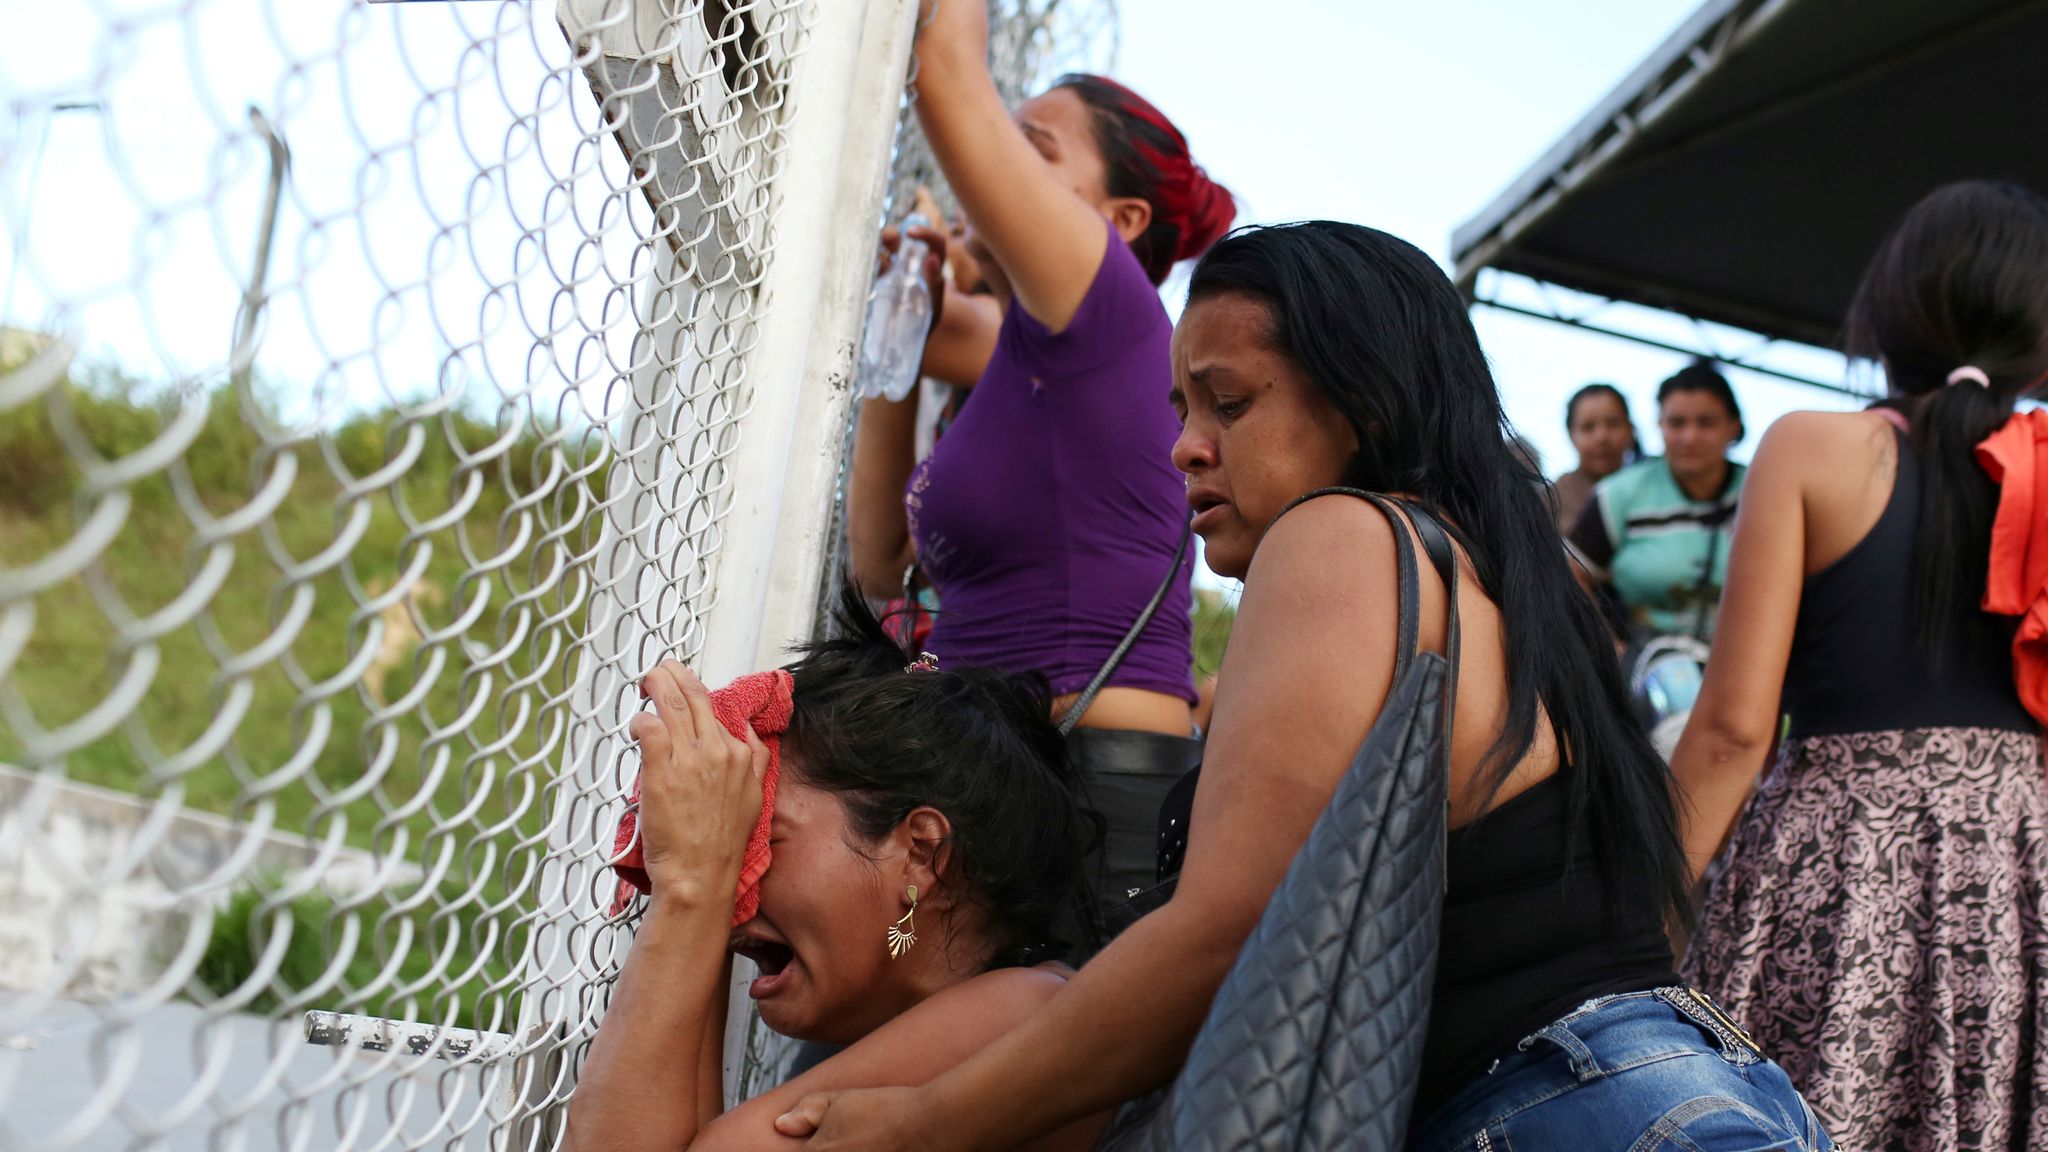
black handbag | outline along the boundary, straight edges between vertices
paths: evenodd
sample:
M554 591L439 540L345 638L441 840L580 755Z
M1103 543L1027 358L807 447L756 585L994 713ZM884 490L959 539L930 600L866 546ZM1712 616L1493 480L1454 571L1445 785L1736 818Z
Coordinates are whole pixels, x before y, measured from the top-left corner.
M1099 1146L1119 1152L1316 1152L1392 1150L1403 1147L1417 1086L1434 979L1445 872L1449 760L1459 639L1456 562L1445 529L1425 510L1356 489L1324 489L1304 498L1340 491L1372 502L1394 525L1399 561L1399 637L1394 683L1385 705L1220 989L1183 1069L1170 1087L1126 1109ZM1418 568L1403 516L1415 527L1444 579L1449 601L1446 656L1419 652Z

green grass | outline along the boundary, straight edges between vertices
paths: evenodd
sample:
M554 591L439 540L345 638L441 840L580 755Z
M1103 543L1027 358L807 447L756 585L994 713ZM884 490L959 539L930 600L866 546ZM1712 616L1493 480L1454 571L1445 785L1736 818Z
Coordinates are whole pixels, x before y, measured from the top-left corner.
M337 828L346 844L425 863L445 854L450 865L427 909L442 908L439 921L418 920L397 980L429 954L419 934L490 941L495 955L477 963L498 972L525 946L508 927L476 924L477 906L499 904L531 855L514 845L539 834L547 817L544 784L562 755L558 735L534 713L567 692L567 636L584 621L572 577L534 598L535 579L557 561L574 572L597 539L595 519L557 486L523 514L514 502L539 490L558 460L547 427L501 427L461 409L414 421L393 410L358 413L336 423L324 439L269 451L234 395L204 395L205 423L179 463L201 518L231 516L283 471L283 497L263 527L230 538L226 575L205 616L169 629L154 641L160 664L127 722L61 758L69 778L153 798L175 788L184 806L321 840ZM214 558L166 471L125 486L133 506L92 570L39 592L29 644L1 688L47 733L85 716L116 686L130 658L110 617L146 618L173 602ZM175 404L105 370L66 382L35 402L0 413L0 566L17 569L51 555L78 531L97 505L79 452L111 461L133 456L171 428ZM414 608L426 633L446 628L482 596L482 612L461 637L430 644L408 635L383 673L381 698L354 682L316 708L300 704L306 687L336 678L369 643L370 616L357 601L388 589L413 565L423 566ZM161 767L202 735L243 690L247 707L226 747L172 774ZM278 657L237 686L222 665L283 631L299 612L305 617ZM361 917L374 936L357 958L374 966L414 914L371 907ZM283 576L359 527L362 534L337 565L293 588ZM345 500L346 477L366 477L411 452L419 451L394 484ZM0 713L0 761L38 768L24 735ZM250 939L217 939L209 989ZM374 712L419 686L418 705L379 723ZM512 653L489 673L475 667L465 646ZM561 550L531 542L557 526L568 528ZM216 923L219 933L250 917L239 903ZM510 554L503 568L478 574L479 560ZM320 932L294 936L293 964ZM302 912L324 926L330 910L309 906ZM427 682L437 647L444 666ZM534 682L514 691L511 676Z
M398 753L371 795L335 810L322 799L355 784L377 757L382 732L367 725L378 701L364 689L331 696L325 726L295 706L301 687L335 676L366 643L367 625L348 586L380 593L426 553L416 606L427 630L444 628L481 594L489 601L466 638L496 649L556 600L507 612L507 602L531 588L526 557L481 580L471 573L471 558L501 552L519 533L504 517L515 490L532 483L541 465L531 433L515 441L502 461L482 467L474 506L442 530L408 537L407 526L444 514L466 497L470 475L458 470L457 444L472 452L498 438L496 430L460 415L416 425L425 444L394 489L345 504L342 484L312 442L269 456L226 394L209 396L206 426L183 458L193 490L211 516L241 508L285 456L297 470L267 529L232 538L232 564L208 616L160 637L161 666L129 724L71 754L65 767L72 779L147 794L167 784L148 767L200 737L228 697L221 662L269 638L295 607L280 564L300 562L331 546L355 517L368 517L360 539L342 563L306 583L311 609L280 660L249 679L254 698L227 751L179 776L188 807L246 817L252 791L274 804L278 827L306 831L322 808L350 814L349 843L369 848L384 812L414 797L429 778L429 733L452 724L485 691L481 679L463 683L469 662L459 641L442 644L446 663L414 713L390 724ZM112 689L125 663L107 606L117 600L137 618L163 607L195 580L208 556L163 473L129 486L134 506L97 567L98 595L86 578L61 582L37 596L35 629L11 682L44 730L82 716ZM28 405L0 415L0 564L19 566L48 554L72 536L90 506L81 476L54 432L52 405ZM164 428L167 413L123 381L65 388L62 402L99 454L116 460L142 448ZM331 449L349 475L364 476L398 458L411 430L389 411L356 416L332 432ZM383 700L401 699L430 662L428 649L413 642L384 676ZM489 704L464 736L436 741L458 758L502 734L503 720ZM304 780L251 785L286 764L326 727ZM17 733L0 724L0 757L19 762L27 752ZM506 664L514 674L533 674L534 648L524 645ZM466 799L459 780L442 779L436 799ZM543 676L543 691L562 691L562 668ZM571 536L572 547L588 547L594 524ZM501 762L539 746L515 743Z
M236 993L258 970L259 959L281 933L284 940L275 971L240 1010L263 1014L277 1013L293 997L295 1008L325 1008L344 1003L359 1014L493 1031L511 1031L514 1027L492 989L506 987L515 969L503 957L487 954L475 964L469 946L483 919L473 912L438 919L417 912L373 927L367 915L356 916L356 931L382 931L393 937L411 931L410 948L355 946L337 978L328 975L333 956L345 935L346 911L338 911L333 901L315 893L273 908L256 887L237 890L216 914L210 938L193 977L192 995L209 1000ZM436 957L451 958L450 968L435 973ZM380 957L396 952L399 961L392 971Z
M238 399L224 390L202 398L206 420L180 465L205 516L226 517L250 502L281 466L295 468L266 529L231 538L232 561L207 617L172 628L155 640L161 662L130 721L63 758L69 778L152 798L178 788L184 806L319 839L341 822L346 844L423 863L446 851L453 863L423 912L395 910L398 893L379 898L356 919L365 933L328 1007L397 1015L393 991L415 986L437 953L478 969L421 997L441 1020L452 996L465 1023L475 1020L478 989L503 977L526 944L510 909L495 922L478 907L519 908L507 889L532 856L515 845L538 835L547 816L542 785L563 752L528 712L566 691L572 660L539 637L541 614L560 614L571 631L584 619L559 589L520 609L512 602L532 590L539 557L575 565L596 540L595 518L550 495L527 528L568 525L566 550L556 557L528 542L505 569L477 577L476 560L511 550L521 533L514 497L537 490L556 460L545 428L516 428L497 458L465 469L463 461L508 438L495 424L459 410L414 423L393 410L356 413L331 428L325 440L268 451ZM134 505L90 576L60 582L36 596L32 638L6 684L46 732L84 716L115 687L127 660L108 608L142 618L166 606L197 578L210 555L167 474L158 473L127 486ZM101 370L0 416L0 566L22 568L68 542L95 506L86 477L59 429L72 428L97 457L117 461L143 450L169 427L176 406L135 382ZM481 593L489 599L466 636L494 650L528 634L487 683L457 641L440 645L445 664L414 708L385 723L372 723L379 697L357 684L329 698L324 716L298 705L304 687L338 675L369 641L357 594L382 592L415 562L425 566L415 607L427 631L446 627ZM239 987L285 916L295 925L282 969L255 1007L265 1010L324 972L345 916L320 895L266 909L267 880L236 893L220 913L197 981L203 998ZM307 582L311 606L283 655L246 681L250 700L227 748L171 776L160 765L201 736L235 694L222 663L264 641L296 607L281 566L321 554L360 516L363 534L340 564ZM1215 672L1235 613L1221 595L1196 596L1196 675ZM431 648L412 639L383 674L382 701L403 699L430 667ZM403 457L416 436L420 451L396 483L355 503L344 499L344 476L366 477ZM0 713L0 762L29 763L26 742ZM431 532L408 532L467 501L475 477L474 505ZM434 825L474 802L478 810L432 841ZM536 687L508 693L506 674L535 679ZM311 758L303 771L287 768L302 751ZM467 955L478 940L489 943L488 956Z
M1219 592L1206 589L1197 589L1194 599L1193 649L1194 676L1199 680L1217 673L1235 620L1235 604Z

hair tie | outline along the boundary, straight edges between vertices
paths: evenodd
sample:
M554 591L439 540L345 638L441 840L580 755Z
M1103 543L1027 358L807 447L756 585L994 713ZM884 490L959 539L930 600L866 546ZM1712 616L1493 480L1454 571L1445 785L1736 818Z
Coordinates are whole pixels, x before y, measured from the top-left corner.
M939 670L939 661L937 656L929 652L920 652L917 658L905 668L906 673L925 672L935 672Z
M1988 376L1982 369L1972 365L1965 365L1955 369L1947 375L1947 385L1955 385L1964 381L1970 381L1987 390L1990 386L1990 380Z

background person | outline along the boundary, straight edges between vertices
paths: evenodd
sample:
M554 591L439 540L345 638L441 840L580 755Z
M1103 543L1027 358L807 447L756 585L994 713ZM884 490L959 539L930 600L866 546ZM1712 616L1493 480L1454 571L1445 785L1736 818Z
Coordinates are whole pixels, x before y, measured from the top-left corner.
M1640 455L1640 447L1625 398L1612 384L1594 383L1580 388L1567 402L1566 427L1579 462L1576 467L1555 479L1552 488L1559 534L1569 535L1598 482L1617 472Z
M1725 376L1701 360L1663 381L1656 393L1665 454L1630 465L1598 482L1567 539L1574 553L1596 581L1608 583L1625 607L1635 639L1657 635L1687 635L1709 639L1727 568L1727 528L1740 496L1746 469L1726 456L1744 432L1739 404Z
M1679 1145L1705 1150L1829 1147L1781 1072L1674 985L1664 923L1685 901L1684 870L1668 775L1627 713L1605 626L1569 572L1547 507L1504 437L1499 400L1461 296L1429 256L1396 238L1354 225L1314 222L1234 233L1198 264L1174 345L1175 393L1186 424L1174 449L1211 567L1246 584L1219 683L1214 726L1192 802L1184 872L1173 898L1115 940L1028 1022L922 1089L818 1094L777 1125L821 1152L1005 1147L1162 1086L1175 1076L1236 956L1388 698L1398 632L1395 526L1361 499L1317 491L1340 483L1391 491L1443 517L1461 541L1461 663L1450 755L1451 838L1434 996L1410 1148L1617 1148ZM1446 587L1425 564L1421 576L1421 647L1440 652L1446 642Z
M1054 936L1054 913L1078 894L1081 856L1091 837L1040 677L1010 678L984 669L916 670L854 595L840 611L841 638L817 644L793 666L794 700L773 808L773 861L760 882L758 915L732 925L742 854L759 814L767 750L758 737L738 740L715 717L705 688L687 668L665 661L642 684L657 711L636 716L631 730L642 751L640 834L653 894L571 1102L570 1146L606 1152L782 1148L771 1121L809 1090L918 1082L939 1073L1035 1011L1066 978ZM731 951L757 961L763 973L750 989L765 1024L781 1034L848 1047L793 1080L723 1114L721 1064ZM1089 1148L1107 1115L1085 1119L1032 1146L1050 1151ZM911 934L906 946L891 948L891 924Z
M867 442L857 443L851 513L853 570L870 595L894 593L913 563L939 591L942 607L927 644L946 662L1043 672L1065 711L1106 665L1162 587L1158 608L1080 719L1069 748L1090 778L1090 796L1110 825L1098 894L1107 905L1153 882L1158 801L1200 753L1190 736L1192 703L1191 548L1177 561L1187 531L1183 487L1169 460L1176 427L1168 405L1170 322L1156 290L1175 262L1198 254L1226 228L1235 210L1230 195L1192 162L1185 139L1157 109L1110 79L1069 76L1010 115L987 72L985 6L945 2L918 34L918 116L936 158L969 223L965 241L1003 314L998 339L969 401L925 462L911 467L907 437L889 449L863 418Z
M1735 533L1726 607L1703 689L1672 766L1690 804L1686 841L1693 868L1703 870L1728 836L1789 712L1789 737L1738 826L1686 968L1776 1053L1843 1145L1861 1149L2048 1148L2048 821L2041 728L2014 688L2013 621L1984 612L1996 490L1975 451L2012 413L2016 397L2048 381L2048 201L2015 186L1972 183L1942 187L1910 211L1870 263L1848 317L1849 351L1884 365L1893 411L1788 414L1763 438ZM2026 534L2044 531L2035 507Z

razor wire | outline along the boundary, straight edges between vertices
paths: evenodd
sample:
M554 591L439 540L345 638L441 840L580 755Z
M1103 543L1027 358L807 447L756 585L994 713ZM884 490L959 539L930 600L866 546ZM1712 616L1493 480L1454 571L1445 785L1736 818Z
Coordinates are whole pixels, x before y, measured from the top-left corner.
M0 39L0 717L0 1147L549 1147L631 927L609 916L611 832L636 763L623 729L639 705L630 685L657 660L701 652L732 493L730 466L754 400L780 216L790 196L830 197L830 187L782 189L795 78L813 48L819 0L582 0L388 5L349 0L200 0L174 5L104 1L40 8L34 33Z

